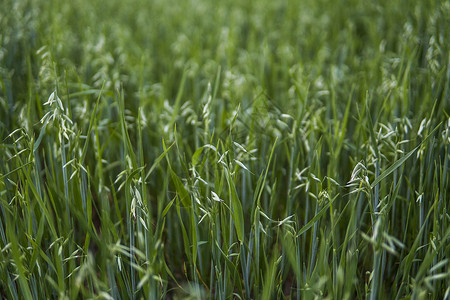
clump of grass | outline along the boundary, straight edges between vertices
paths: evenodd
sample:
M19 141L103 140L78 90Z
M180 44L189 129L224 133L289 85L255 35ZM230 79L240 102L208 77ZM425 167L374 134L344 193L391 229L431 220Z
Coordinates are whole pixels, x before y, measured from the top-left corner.
M229 299L391 298L440 299L449 298L449 227L448 208L450 141L449 1L384 1L372 5L361 1L302 1L260 2L155 1L129 0L92 3L84 0L70 2L22 0L5 2L0 9L0 296L10 299L85 298L128 299L195 298Z

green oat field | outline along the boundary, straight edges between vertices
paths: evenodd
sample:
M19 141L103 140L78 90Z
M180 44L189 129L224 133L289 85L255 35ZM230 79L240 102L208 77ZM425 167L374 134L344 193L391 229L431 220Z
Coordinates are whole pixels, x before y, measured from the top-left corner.
M450 167L450 0L246 0L68 0L2 0L0 4L0 297L6 299L437 299L450 299Z

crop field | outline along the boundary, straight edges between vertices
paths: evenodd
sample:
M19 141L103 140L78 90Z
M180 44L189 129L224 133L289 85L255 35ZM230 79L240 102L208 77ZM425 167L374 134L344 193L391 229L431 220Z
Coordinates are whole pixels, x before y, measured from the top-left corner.
M198 0L2 0L0 6L0 299L429 299L450 299L450 263L450 0L282 0L278 1Z

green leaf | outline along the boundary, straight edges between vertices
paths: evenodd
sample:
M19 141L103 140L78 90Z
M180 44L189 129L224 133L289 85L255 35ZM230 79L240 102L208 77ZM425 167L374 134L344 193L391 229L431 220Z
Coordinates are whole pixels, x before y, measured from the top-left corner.
M87 133L86 134L86 140L83 148L81 157L80 158L80 164L82 165L84 161L85 155L86 155L89 141L89 136L92 130L92 126L93 126L97 109L102 93L104 86L104 82L102 88L103 89L101 89L95 105L92 113L91 116L89 124Z
M191 201L190 196L184 185L181 180L172 169L170 169L171 177L175 186L176 190L176 191L179 195L182 203L185 208L188 208L190 205L191 207Z
M176 143L174 142L167 148L164 147L164 151L163 152L155 161L148 172L147 173L144 180L147 180L148 178L158 165L162 159L166 156L167 152L171 149L170 148Z
M164 218L173 204L176 199L176 196L174 199L169 202L163 211L161 215L162 218Z
M40 133L37 139L34 144L33 148L33 152L37 150L42 140L45 133L46 128L47 124L48 126L49 118L46 118L42 127L41 128Z
M436 126L430 134L417 146L412 150L405 155L394 163L387 169L377 177L371 185L371 188L373 188L384 179L400 166L418 150L434 133L439 127L440 127L441 123L440 124Z
M313 217L306 225L301 228L297 234L297 238L298 237L310 229L314 224L327 210L337 197L337 195L335 198L330 201Z
M216 152L217 152L217 148L209 144L207 144L201 147L196 150L192 157L192 164L193 166L197 165L197 164L199 160L200 156L202 153L204 149L210 149Z
M243 242L244 238L244 222L243 211L241 203L238 197L234 182L233 181L228 171L226 169L225 173L228 184L231 200L231 206L233 219L235 227L237 232L238 238L240 242Z

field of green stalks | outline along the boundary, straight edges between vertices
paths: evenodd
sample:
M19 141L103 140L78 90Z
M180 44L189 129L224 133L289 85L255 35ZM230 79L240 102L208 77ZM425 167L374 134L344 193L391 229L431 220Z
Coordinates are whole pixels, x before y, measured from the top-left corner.
M450 4L450 0L283 0L279 1L197 0L2 0L0 6L0 298L15 299L450 299L450 290Z

